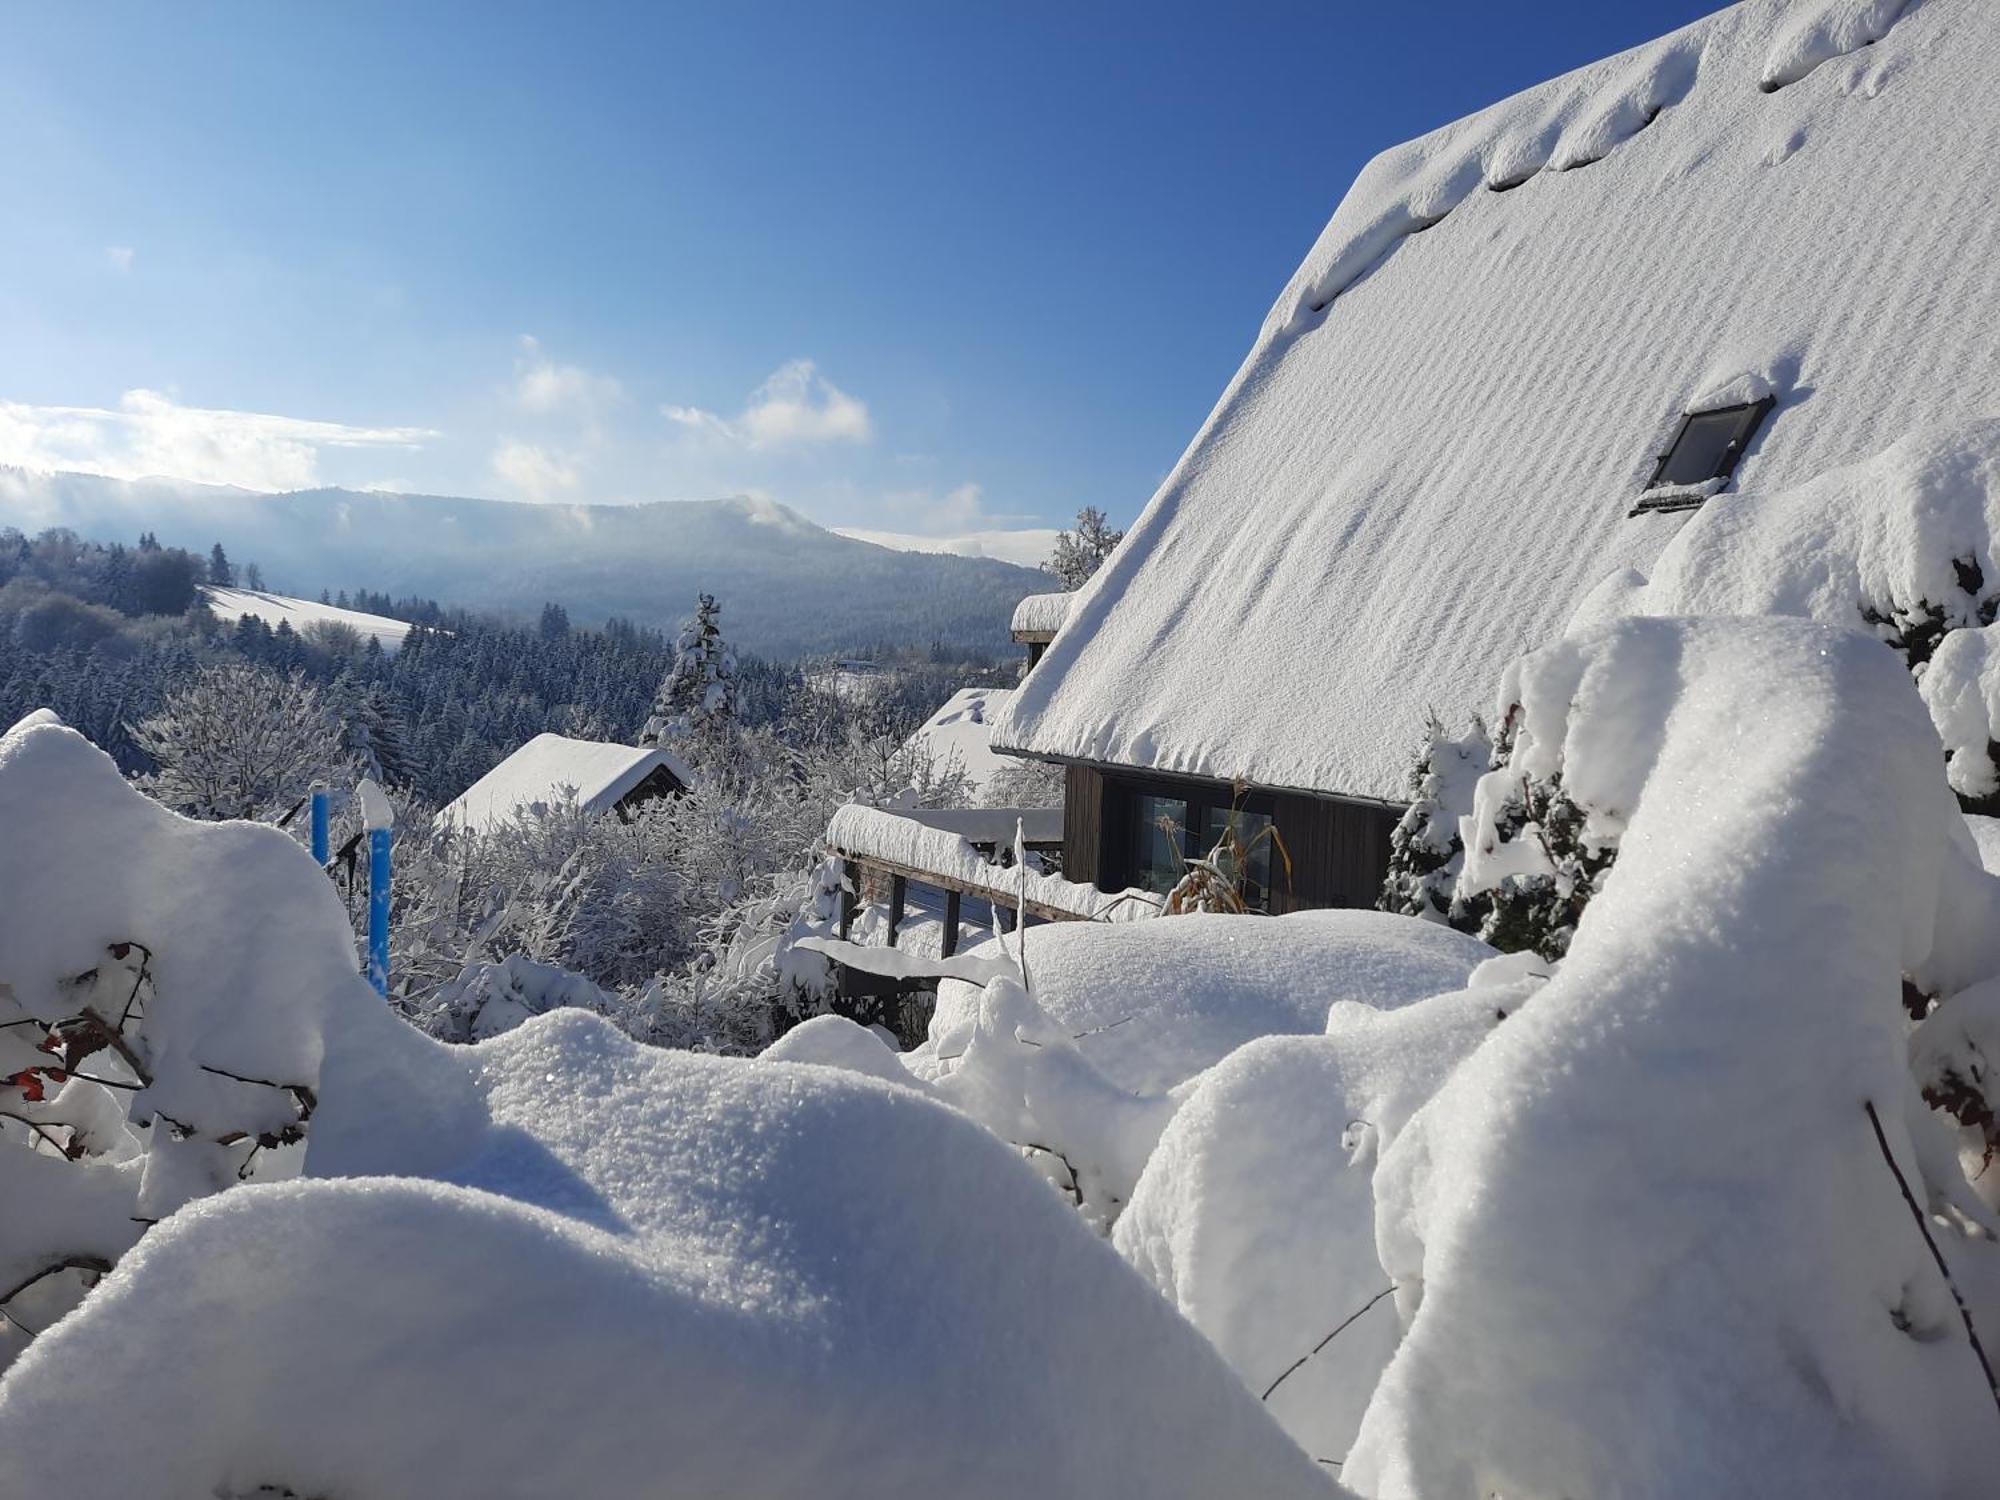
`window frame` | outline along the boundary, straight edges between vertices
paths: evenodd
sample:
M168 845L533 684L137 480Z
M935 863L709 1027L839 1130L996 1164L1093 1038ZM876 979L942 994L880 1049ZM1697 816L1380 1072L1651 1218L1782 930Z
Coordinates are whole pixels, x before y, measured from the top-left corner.
M1186 804L1189 836L1204 825L1208 812L1218 808L1226 815L1232 808L1269 819L1274 830L1278 825L1276 798L1270 793L1248 788L1239 796L1232 784L1204 779L1122 774L1106 774L1104 788L1105 851L1110 857L1110 879L1097 882L1104 889L1119 889L1136 884L1144 844L1149 830L1137 817L1138 799L1149 796L1178 800ZM1279 894L1280 861L1273 855L1270 881L1263 891L1263 902L1253 910L1272 912ZM1184 842L1181 854L1190 852Z
M1776 395L1767 395L1755 401L1685 412L1664 452L1657 455L1654 468L1645 488L1648 493L1665 487L1690 490L1719 481L1726 487L1742 458L1776 404ZM1667 481L1665 475L1679 446L1697 420L1735 413L1739 418L1738 430L1725 448L1723 462L1716 472L1698 480Z

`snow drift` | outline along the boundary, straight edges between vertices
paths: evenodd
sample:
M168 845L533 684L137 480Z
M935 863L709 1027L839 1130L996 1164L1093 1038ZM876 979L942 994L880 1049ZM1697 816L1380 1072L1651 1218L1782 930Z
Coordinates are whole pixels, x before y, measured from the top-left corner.
M464 1071L435 1087L480 1106L419 1135L416 1150L375 1121L367 1094L328 1083L324 1140L333 1165L364 1165L375 1175L232 1193L160 1225L79 1313L39 1340L0 1388L0 1448L23 1453L80 1401L115 1392L120 1419L67 1461L65 1495L196 1497L278 1483L302 1494L543 1496L576 1490L623 1495L1319 1495L1326 1484L1204 1345L1041 1183L978 1126L909 1092L834 1072L644 1049L593 1016L568 1011L540 1018L490 1043L454 1053L415 1036L426 1068ZM159 1380L168 1366L202 1378Z
M1307 1451L1323 1461L1340 1462L1401 1333L1375 1246L1371 1178L1380 1154L1451 1069L1527 997L1540 980L1506 978L1513 959L1487 964L1496 980L1385 1012L1350 1000L1333 1005L1324 1036L1270 1036L1244 1045L1200 1077L1159 1141L1113 1234L1114 1246L1201 1330Z

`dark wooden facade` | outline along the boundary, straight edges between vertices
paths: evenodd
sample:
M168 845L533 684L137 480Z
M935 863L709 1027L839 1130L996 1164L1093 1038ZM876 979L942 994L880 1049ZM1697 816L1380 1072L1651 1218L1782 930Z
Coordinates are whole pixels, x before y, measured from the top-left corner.
M1288 886L1281 873L1274 873L1271 907L1274 912L1330 907L1374 907L1390 860L1390 835L1402 813L1394 806L1305 794L1249 790L1244 805L1269 814L1292 860L1292 878ZM1132 809L1135 797L1146 793L1184 795L1193 788L1206 789L1217 801L1230 802L1232 793L1225 784L1076 765L1066 766L1064 871L1067 878L1115 892L1129 883L1137 836Z

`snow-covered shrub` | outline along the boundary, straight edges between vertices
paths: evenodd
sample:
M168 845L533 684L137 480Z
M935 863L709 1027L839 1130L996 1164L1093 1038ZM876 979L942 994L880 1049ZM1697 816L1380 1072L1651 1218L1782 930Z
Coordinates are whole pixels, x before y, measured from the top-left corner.
M1378 907L1384 911L1441 921L1447 919L1464 852L1459 821L1470 810L1475 782L1492 764L1492 745L1482 722L1475 718L1466 734L1453 737L1435 713L1427 719L1425 746L1414 758L1409 778L1410 805L1392 832L1390 861Z
M1947 778L1966 812L1984 816L2000 815L2000 625L1953 630L1940 641L1919 679L1920 690L1947 751Z
M362 1024L331 1037L308 1180L225 1199L161 1224L87 1305L36 1344L0 1388L0 1453L36 1454L73 1425L80 1390L117 1414L60 1451L64 1500L255 1493L378 1497L610 1495L901 1496L1144 1495L1159 1500L1328 1496L1327 1482L1238 1384L1212 1350L986 1131L908 1090L830 1071L638 1048L595 1017L559 1010L467 1052Z
M2000 1419L1942 1264L1992 1265L1994 1220L1968 1188L1938 1119L1916 1098L1899 995L1904 975L1947 995L1999 969L2000 884L1972 866L1923 707L1898 660L1856 633L1790 620L1636 620L1535 653L1515 670L1527 775L1557 770L1585 817L1618 834L1619 864L1584 913L1559 971L1461 1064L1383 1153L1375 1175L1376 1243L1407 1330L1368 1406L1342 1477L1383 1500L1443 1495L1984 1495L2000 1458Z
M246 823L205 824L182 819L132 788L105 754L42 715L0 736L0 743L0 1095L0 1364L83 1293L155 1219L238 1182L295 1176L312 1126L325 1028L343 1006L380 1004L359 976L337 895L309 858L282 832Z
M2000 1207L2000 1174L1992 1170L1996 1155L2000 1155L2000 976L1965 989L1938 1004L1919 1024L1910 1042L1911 1066L1926 1103L1955 1119L1970 1136L1979 1162L1971 1180L1986 1201Z
M990 775L980 787L979 801L983 806L1029 808L1062 806L1066 796L1066 775L1062 764L1037 759L1009 758L1006 763Z
M539 964L517 953L500 962L467 964L453 981L439 990L431 1002L438 1016L431 1033L443 1040L462 1043L480 1041L509 1031L532 1017L560 1007L584 1008L602 1015L615 1015L618 1001L586 979L554 965Z
M826 958L795 946L801 937L830 935L838 921L839 862L823 859L806 873L771 878L767 894L744 898L708 918L702 925L701 950L680 973L659 977L622 1001L618 1014L628 1033L657 1045L744 1055L756 1054L802 1020L824 1012L832 1000L834 982Z
M143 783L151 794L173 809L200 818L265 818L288 811L319 780L344 776L353 760L341 724L316 687L296 673L287 676L244 664L224 664L202 669L186 684L167 695L160 712L132 726L133 741L158 767Z

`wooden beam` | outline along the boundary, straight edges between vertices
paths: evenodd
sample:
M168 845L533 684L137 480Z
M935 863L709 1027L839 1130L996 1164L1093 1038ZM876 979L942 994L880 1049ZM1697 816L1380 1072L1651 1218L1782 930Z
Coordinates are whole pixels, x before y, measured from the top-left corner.
M841 863L841 886L838 899L839 907L838 936L843 941L848 941L857 906L856 889L858 877L854 861L843 859Z
M951 890L947 892L944 925L941 943L941 953L943 957L952 957L958 949L962 894L956 890Z
M892 876L886 945L892 948L896 946L899 927L904 919L907 890L907 877L899 874Z

